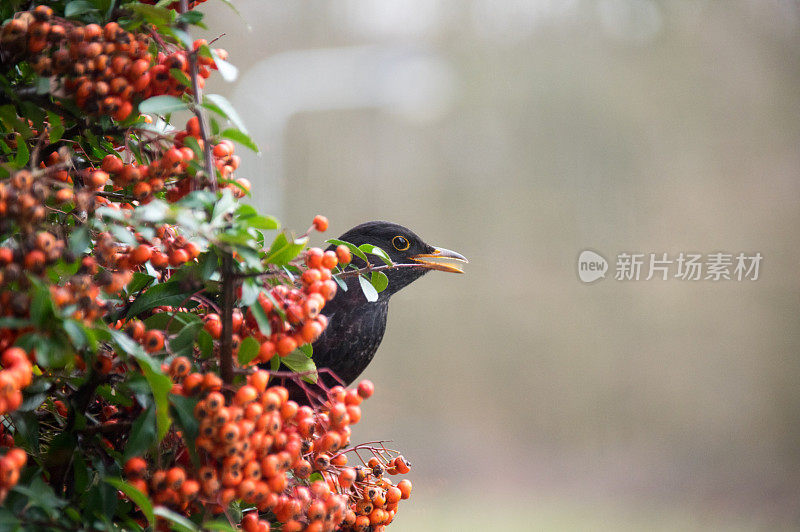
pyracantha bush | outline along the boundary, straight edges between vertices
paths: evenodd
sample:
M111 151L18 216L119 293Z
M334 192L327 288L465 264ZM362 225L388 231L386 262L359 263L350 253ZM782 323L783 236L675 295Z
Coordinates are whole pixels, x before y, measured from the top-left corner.
M328 220L318 215L302 236L280 231L278 221L239 201L248 195L251 183L241 176L234 143L257 150L232 106L221 95L203 94L204 80L215 70L228 80L237 75L225 52L188 36L192 25L202 24L202 14L191 9L197 2L117 2L113 0L55 1L34 6L13 0L0 6L0 423L0 528L4 530L380 530L393 521L400 501L410 496L411 483L389 479L409 472L409 462L381 442L352 444L350 428L361 420L361 404L375 389L368 380L351 389L304 386L317 378L311 345L328 325L322 310L336 294L343 276L362 275L367 298L386 287L386 277L377 268L352 266L352 255L377 254L393 267L381 249L335 241L335 251L307 246L310 232L327 230ZM288 380L308 394L299 405L280 384ZM191 117L176 127L173 112L188 111Z

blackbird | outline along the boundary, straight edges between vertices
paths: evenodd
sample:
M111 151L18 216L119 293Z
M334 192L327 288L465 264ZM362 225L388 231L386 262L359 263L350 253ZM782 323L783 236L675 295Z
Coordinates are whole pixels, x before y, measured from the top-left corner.
M387 253L396 267L381 270L388 276L388 285L378 296L377 301L371 302L367 300L359 284L358 276L343 277L347 290L339 288L335 297L325 305L322 312L329 320L325 331L313 345L313 359L318 369L327 368L347 385L354 381L371 362L383 338L386 327L389 301L392 295L432 270L459 273L464 271L453 262L468 263L467 259L459 253L427 244L411 230L400 225L384 221L370 221L357 226L344 233L339 239L356 245L369 244L379 247ZM319 374L320 380L329 387L340 383L324 371ZM373 266L383 266L384 262L376 255L368 254L367 258ZM361 268L367 265L354 255L352 264ZM327 249L336 249L333 245Z

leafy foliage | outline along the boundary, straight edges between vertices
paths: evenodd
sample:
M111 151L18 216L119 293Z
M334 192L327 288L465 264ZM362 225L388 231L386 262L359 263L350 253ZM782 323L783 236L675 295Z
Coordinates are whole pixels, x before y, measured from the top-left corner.
M372 390L334 390L314 409L300 410L283 388L267 385L276 376L302 384L318 380L311 343L323 332L327 320L319 313L336 292L343 275L357 275L367 299L375 299L389 282L381 269L357 268L339 254L308 247L310 230L301 236L281 229L277 220L240 201L249 194L250 182L239 176L234 143L258 152L240 115L223 96L203 93L204 80L215 70L228 82L238 76L225 51L190 37L191 26L204 27L203 14L170 1L121 3L114 0L57 0L31 8L28 2L10 0L0 5L0 264L0 472L0 527L4 530L230 530L254 516L289 528L311 526L310 501L326 502L328 517L316 519L327 528L390 523L398 501L365 513L364 496L349 486L379 486L387 495L394 488L382 473L407 471L405 460L385 448L349 446L349 426L360 418L359 404ZM270 431L240 447L200 445L224 434L216 425L211 438L203 412L219 403L241 418L245 408ZM297 461L247 480L270 481L270 505L227 477L219 487L201 474L211 468L223 475L235 474L225 459L250 455ZM369 449L376 461L357 479L344 453ZM365 261L368 253L393 266L386 252L373 246L330 241ZM179 110L193 115L181 130L171 118ZM305 474L309 460L315 460L314 475ZM268 363L273 373L255 368Z

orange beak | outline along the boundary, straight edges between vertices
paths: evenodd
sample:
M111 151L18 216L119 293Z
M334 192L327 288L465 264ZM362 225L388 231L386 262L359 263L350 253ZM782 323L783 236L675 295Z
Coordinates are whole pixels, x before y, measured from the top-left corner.
M453 262L467 263L469 262L464 256L456 252L443 248L435 247L433 253L420 254L409 258L427 269L436 270L453 273L464 273L462 268Z

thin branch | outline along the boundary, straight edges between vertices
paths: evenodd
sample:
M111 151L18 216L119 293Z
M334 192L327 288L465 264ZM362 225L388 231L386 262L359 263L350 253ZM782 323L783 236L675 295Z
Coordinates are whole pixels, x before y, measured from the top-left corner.
M390 270L398 268L404 268L421 267L421 264L402 264L394 263L390 265L385 264L377 266L373 266L370 262L367 266L353 270L349 270L333 275L339 279L358 276L364 273L368 273L373 271Z
M233 275L233 260L230 253L224 253L222 263L222 294L223 298L222 305L222 328L220 352L220 377L225 384L232 384L234 375L233 370L233 355L232 342L233 328L232 317L235 298L235 278Z
M202 109L202 91L199 85L199 71L197 55L197 50L189 50L188 57L190 72L190 78L192 85L193 111L198 120L201 138L203 142L204 156L204 169L207 181L213 191L217 191L217 183L215 170L213 162L212 148L209 139L209 128L205 113ZM189 10L187 0L180 0L180 12L185 13ZM182 23L180 28L186 31L186 24Z

